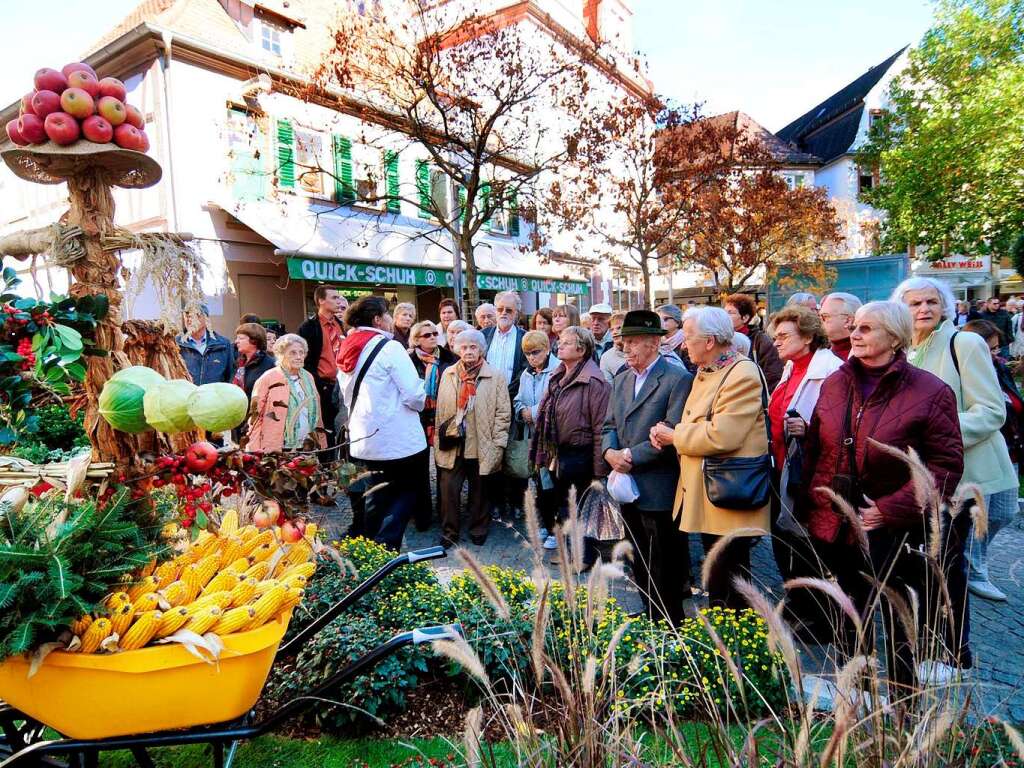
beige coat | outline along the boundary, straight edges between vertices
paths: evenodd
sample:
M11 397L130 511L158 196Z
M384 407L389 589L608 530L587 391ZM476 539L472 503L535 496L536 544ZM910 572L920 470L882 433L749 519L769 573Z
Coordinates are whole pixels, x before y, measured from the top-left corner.
M673 508L681 511L680 527L682 531L724 535L738 528L757 528L767 532L770 524L769 506L750 511L729 510L712 505L705 492L702 464L704 456L726 456L753 457L766 454L769 450L761 397L761 378L755 363L742 356L736 363L713 372L700 372L696 375L684 409L682 420L675 428L673 441L680 460L680 475ZM735 366L739 366L728 378L720 391L719 386L728 371ZM712 411L711 421L706 420L710 406Z
M478 377L474 411L477 456L481 475L493 474L502 470L504 451L508 443L511 418L511 404L509 399L507 383L502 375L485 362ZM438 389L435 422L435 460L438 468L453 469L457 451L443 451L437 448L437 436L443 423L456 414L459 385L459 366L453 365L442 374Z

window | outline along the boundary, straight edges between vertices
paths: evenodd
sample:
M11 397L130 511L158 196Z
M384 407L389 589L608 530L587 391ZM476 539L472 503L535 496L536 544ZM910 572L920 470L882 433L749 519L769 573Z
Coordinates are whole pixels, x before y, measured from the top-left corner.
M384 201L376 199L387 193L383 184L383 164L380 152L372 148L359 145L355 145L353 155L353 183L356 202L367 207L382 208Z
M430 197L433 202L434 211L439 213L445 218L449 217L450 207L448 176L442 171L434 169L430 174Z
M289 31L282 26L265 18L260 18L258 22L260 30L260 44L262 49L277 56L283 56L282 41Z
M296 174L299 188L310 195L318 197L326 197L324 190L324 180L322 170L323 140L320 134L310 131L298 129L294 131L295 139L295 154Z
M858 174L858 195L863 194L863 193L872 189L874 185L874 176L873 169L858 166L857 170Z
M790 190L801 188L806 184L806 175L802 173L786 173L782 176Z

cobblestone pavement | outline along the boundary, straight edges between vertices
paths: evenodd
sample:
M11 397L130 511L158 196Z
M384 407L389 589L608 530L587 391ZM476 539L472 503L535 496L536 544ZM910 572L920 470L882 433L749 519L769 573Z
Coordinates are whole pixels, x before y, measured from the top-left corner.
M999 603L971 597L972 627L971 643L976 663L972 678L979 683L978 706L983 713L995 713L1016 723L1024 723L1024 517L1018 516L989 546L991 578L1008 594L1009 602ZM493 523L486 543L482 546L466 545L482 563L532 571L532 559L525 542L525 526L522 521ZM779 591L781 582L768 541L762 540L752 551L753 578L766 590ZM405 538L406 549L412 549L437 545L439 534L437 526L425 532L418 532L410 525ZM612 593L629 613L640 609L640 598L631 583L619 581ZM347 500L342 500L336 509L328 511L329 528L335 535L345 530L352 519ZM456 557L432 561L443 581L462 567ZM703 556L698 537L691 536L691 553L695 583L699 583L699 571ZM557 553L545 552L545 562L552 576L557 578Z

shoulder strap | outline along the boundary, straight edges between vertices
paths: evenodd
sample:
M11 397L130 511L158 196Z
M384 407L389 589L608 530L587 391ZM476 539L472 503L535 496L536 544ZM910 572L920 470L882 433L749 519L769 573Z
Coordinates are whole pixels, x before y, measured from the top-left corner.
M357 375L354 386L351 404L349 408L350 412L354 412L356 403L361 387L364 378L375 358L385 345L389 342L385 336L371 351L364 364Z
M960 374L960 370L958 358L955 346L955 339L960 332L956 330L950 338L949 347L950 352L955 369L959 378Z
M769 455L774 456L771 447L772 441L768 410L767 382L760 367L755 363L754 365L759 377L761 385L761 396L762 412L764 416L766 432L769 449ZM743 360L736 361L723 377L709 405L706 421L711 421L715 401L726 380L732 372ZM774 466L774 457L772 460Z

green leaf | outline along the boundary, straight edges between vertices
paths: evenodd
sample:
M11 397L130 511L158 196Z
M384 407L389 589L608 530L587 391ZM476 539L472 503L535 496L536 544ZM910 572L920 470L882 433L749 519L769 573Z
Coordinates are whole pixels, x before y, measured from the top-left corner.
M72 588L70 581L69 563L57 554L50 557L50 570L51 584L56 588L61 600L66 599L70 593Z
M14 631L8 636L7 645L12 655L26 652L31 648L34 632L31 622L24 622L16 627Z
M15 442L18 436L16 432L9 427L5 426L0 428L0 445L8 445ZM2 560L4 556L2 552L0 552L0 560Z
M57 324L53 328L59 336L62 343L67 349L79 351L83 348L82 337L79 332L65 325Z
M2 583L0 586L0 609L8 608L17 593L16 585L12 583Z
M16 309L23 310L28 310L34 308L38 305L37 299L25 297L27 298L21 298L15 301L13 305Z

